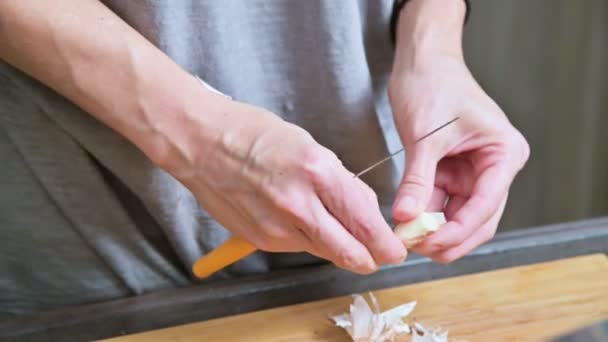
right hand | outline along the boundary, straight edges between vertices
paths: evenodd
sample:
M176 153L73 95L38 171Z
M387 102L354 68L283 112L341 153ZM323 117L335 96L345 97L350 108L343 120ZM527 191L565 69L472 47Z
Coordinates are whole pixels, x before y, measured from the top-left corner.
M332 262L339 267L358 273L366 274L374 271L382 264L402 262L406 255L406 250L382 216L374 191L345 168L335 154L320 145L304 130L262 109L241 103L226 101L224 118L215 122L220 133L204 146L204 139L197 141L196 127L189 129L190 141L187 154L190 161L185 168L171 171L191 190L210 215L234 234L241 236L261 250L277 252L296 252L305 251ZM199 145L207 148L197 149Z

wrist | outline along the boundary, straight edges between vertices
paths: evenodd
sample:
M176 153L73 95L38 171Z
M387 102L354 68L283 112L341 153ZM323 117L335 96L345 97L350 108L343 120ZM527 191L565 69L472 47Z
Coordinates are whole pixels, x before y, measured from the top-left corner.
M274 114L263 109L233 100L204 84L199 79L184 72L181 80L174 80L167 89L155 89L152 96L145 96L152 99L151 114L146 122L145 129L140 132L141 148L155 164L166 170L179 180L186 183L196 177L210 165L209 161L217 162L218 157L222 160L242 160L246 159L252 145L266 131L277 125L282 125L284 121Z
M463 60L462 42L463 26L467 10L465 0L409 0L398 15L396 43L396 50L394 66L395 70L409 69L426 64L438 56L444 56L453 59Z
M137 106L134 110L136 121L132 121L123 131L125 136L133 142L152 162L176 176L186 170L192 169L197 160L204 159L219 135L219 126L221 113L228 111L228 107L232 101L206 88L193 76L182 70L169 77L165 77L161 80L154 76L149 79L144 79L137 95Z

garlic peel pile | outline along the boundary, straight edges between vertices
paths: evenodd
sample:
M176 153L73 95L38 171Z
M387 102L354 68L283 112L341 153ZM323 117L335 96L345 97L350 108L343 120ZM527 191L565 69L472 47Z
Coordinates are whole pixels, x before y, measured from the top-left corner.
M408 248L415 245L420 242L426 237L439 229L447 221L443 212L424 212L414 219L408 222L398 224L395 229L396 234Z
M400 305L386 311L380 312L376 299L372 293L368 293L373 306L373 310L362 295L357 294L353 296L353 302L350 306L350 312L331 317L337 326L345 329L354 342L379 342L392 341L399 336L412 333L412 341L419 342L447 342L447 333L438 333L433 330L427 329L418 323L415 324L413 328L403 320L406 317L414 310L417 302L411 302Z
M412 342L447 342L447 332L442 332L438 330L432 329L427 328L416 322L412 330Z

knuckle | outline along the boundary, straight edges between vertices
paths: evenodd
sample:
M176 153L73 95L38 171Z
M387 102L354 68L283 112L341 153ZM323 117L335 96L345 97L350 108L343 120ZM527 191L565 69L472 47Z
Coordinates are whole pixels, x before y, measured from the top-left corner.
M373 273L378 270L377 269L376 267L371 268L366 266L365 268L360 268L355 270L356 273L364 275L368 275Z
M530 157L531 152L529 143L527 141L520 132L516 131L514 135L510 140L512 142L508 145L510 150L517 162L522 168L526 163Z
M405 257L404 254L403 253L399 253L398 250L397 251L387 252L385 256L385 261L389 263L395 263L403 261L404 259L407 254L407 249L405 252Z
M522 164L525 164L529 159L530 158L531 150L530 146L526 140L522 138Z
M298 202L294 196L293 196L286 193L277 195L273 199L274 205L281 211L287 212L291 214L298 212L299 209Z
M260 236L256 241L254 244L257 248L263 251L268 251L270 252L275 251L276 246L275 245L273 241L269 237L265 236Z
M315 146L305 148L301 155L298 159L299 165L304 174L313 184L322 185L327 184L330 179L331 174L330 173L333 166L338 158L332 153L324 150Z
M306 236L308 236L309 239L313 241L323 241L323 236L322 228L318 223L314 222L309 222L302 230Z
M348 269L350 269L355 268L356 262L356 257L349 251L345 249L342 249L339 253L338 251L337 259L337 263L342 266Z
M484 243L489 241L493 239L495 235L495 231L493 230L489 230L483 230L479 232L481 241L481 243Z
M369 223L369 220L360 214L354 217L354 223L350 228L360 241L364 241L368 245L373 243L376 239L376 235L373 228Z
M283 227L281 227L276 225L273 225L265 227L264 231L266 236L268 240L273 241L284 241L289 239L291 235L288 230L287 230Z
M426 178L420 175L413 173L409 173L404 179L403 184L406 186L420 188L426 188L428 184L427 185L428 182Z
M276 208L281 212L285 214L289 217L295 219L299 223L308 223L312 221L312 215L310 211L309 207L311 206L307 205L306 198L293 194L286 193L277 195L273 199L273 203Z
M370 188L370 191L368 191L369 195L369 200L373 202L374 203L378 203L378 197L377 193Z
M345 268L347 269L359 271L368 271L369 269L365 260L364 256L354 251L349 249L343 248L338 253L338 258L337 262Z
M455 239L450 239L448 240L444 240L430 243L428 249L433 252L437 252L444 251L458 244L458 241L455 241Z
M367 189L366 194L368 199L372 204L377 205L379 202L377 193L370 187L366 185Z

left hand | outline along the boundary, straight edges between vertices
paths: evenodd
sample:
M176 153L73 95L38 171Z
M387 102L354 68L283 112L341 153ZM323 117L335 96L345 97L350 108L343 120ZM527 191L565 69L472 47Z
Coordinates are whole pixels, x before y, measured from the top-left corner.
M529 158L529 147L525 139L510 123L501 109L482 89L474 79L465 64L463 59L452 55L435 54L424 58L411 58L408 63L399 63L393 72L389 92L395 122L406 150L406 171L393 208L393 218L399 222L411 220L423 211L444 211L448 222L437 232L411 249L442 263L454 261L493 237L507 201L510 184ZM416 139L456 117L460 117L457 121L416 144Z

